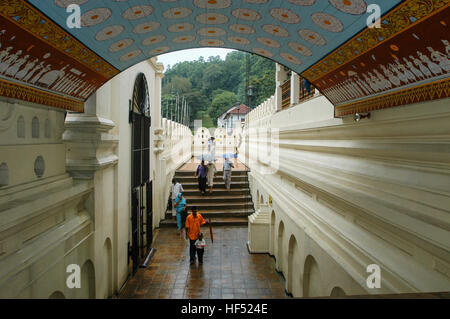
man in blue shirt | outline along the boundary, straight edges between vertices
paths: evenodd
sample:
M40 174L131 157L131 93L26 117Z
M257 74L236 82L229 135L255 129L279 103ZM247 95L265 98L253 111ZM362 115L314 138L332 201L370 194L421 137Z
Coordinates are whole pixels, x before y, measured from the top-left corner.
M195 176L198 177L199 189L202 194L206 194L206 190L207 172L207 168L204 162L204 160L202 160L196 171Z

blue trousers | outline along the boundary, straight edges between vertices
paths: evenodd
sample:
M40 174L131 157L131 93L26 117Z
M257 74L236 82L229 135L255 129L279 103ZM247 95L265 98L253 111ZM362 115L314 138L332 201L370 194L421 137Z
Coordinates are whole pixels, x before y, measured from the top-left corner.
M178 230L181 230L182 226L181 223L182 225L181 218L181 214L182 210L178 211L176 213L177 226Z

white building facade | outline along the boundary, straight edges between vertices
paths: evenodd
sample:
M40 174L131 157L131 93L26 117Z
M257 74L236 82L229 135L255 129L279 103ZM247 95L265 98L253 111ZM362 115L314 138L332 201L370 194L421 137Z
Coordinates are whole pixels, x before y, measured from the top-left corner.
M245 117L252 109L243 104L239 104L234 106L221 115L217 120L218 128L224 128L227 132L235 129L241 127L245 119Z

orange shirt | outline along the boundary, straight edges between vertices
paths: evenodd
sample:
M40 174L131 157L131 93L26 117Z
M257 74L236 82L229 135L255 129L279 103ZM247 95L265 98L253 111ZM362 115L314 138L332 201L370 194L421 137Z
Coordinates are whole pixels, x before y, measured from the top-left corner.
M201 225L205 224L205 220L203 218L201 214L197 213L197 215L195 219L192 214L188 215L186 219L186 228L188 228L188 237L192 240L194 240L198 239L198 234L200 233L200 229Z

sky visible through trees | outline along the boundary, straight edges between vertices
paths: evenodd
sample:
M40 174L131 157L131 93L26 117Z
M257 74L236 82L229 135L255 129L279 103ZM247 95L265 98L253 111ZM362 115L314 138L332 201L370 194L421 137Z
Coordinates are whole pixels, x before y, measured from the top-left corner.
M194 120L201 119L204 127L217 127L217 118L236 103L240 102L247 105L246 87L247 79L247 56L249 56L249 74L248 79L249 83L254 89L254 94L250 106L254 108L274 94L275 90L275 63L268 59L255 55L238 51L234 51L227 54L224 61L218 56L211 56L206 59L202 57L195 61L189 61L181 62L167 68L163 79L162 96L162 116L192 126Z

